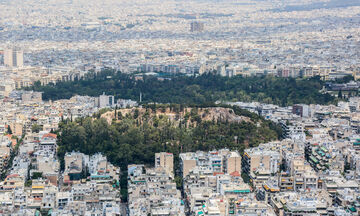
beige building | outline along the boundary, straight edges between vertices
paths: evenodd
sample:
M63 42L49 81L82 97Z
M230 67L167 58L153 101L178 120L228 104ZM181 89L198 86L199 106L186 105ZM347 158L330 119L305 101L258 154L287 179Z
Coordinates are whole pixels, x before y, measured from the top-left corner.
M296 173L308 171L311 171L312 169L310 165L305 163L305 160L303 159L295 159L291 161L291 165L290 170L292 175L294 175Z
M12 49L6 49L4 52L4 63L6 66L13 67L23 67L23 52L22 50Z
M171 153L162 152L160 153L156 153L155 156L155 167L162 167L165 169L166 173L172 176L174 176L174 171L173 158L173 154Z
M23 92L22 97L22 101L26 103L27 102L40 102L38 103L42 102L42 92L26 91L28 92Z
M252 172L264 171L273 174L278 172L281 159L279 153L275 151L270 151L261 149L258 147L254 148L245 150L243 163L244 171L249 173Z
M202 167L210 172L214 175L228 173L226 174L231 174L235 172L241 173L241 158L240 154L236 151L231 151L228 149L222 149L217 151L201 152L203 151L194 152L180 153L180 167L183 177L185 177L196 167Z
M1 184L1 188L5 190L11 190L16 188L20 188L24 186L24 185L25 180L24 177L17 174L11 174L10 176L9 174Z
M10 92L14 90L15 88L15 82L13 80L9 79L4 79L6 80L2 80L0 86L0 95L5 97L9 97ZM1 70L0 72L1 74Z
M239 153L237 152L229 152L231 153L226 156L227 158L227 160L225 160L226 173L230 174L234 172L237 172L241 173L241 157Z
M15 122L16 123L10 123L9 125L12 131L12 135L14 135L20 137L22 136L23 132L23 123L19 123Z
M58 172L59 170L59 162L53 158L52 157L48 157L40 155L37 158L36 164L38 172L42 172L44 174L53 174Z
M80 180L82 169L83 171L84 161L84 154L75 152L70 152L72 153L67 153L64 158L65 164L65 170L64 175L65 173L64 182L69 183L69 181Z
M191 157L190 156L190 155L189 156L181 158L182 160L180 161L182 169L182 174L183 178L188 175L191 170L196 167L197 163L196 164L196 159ZM190 154L192 153L183 153L186 154Z

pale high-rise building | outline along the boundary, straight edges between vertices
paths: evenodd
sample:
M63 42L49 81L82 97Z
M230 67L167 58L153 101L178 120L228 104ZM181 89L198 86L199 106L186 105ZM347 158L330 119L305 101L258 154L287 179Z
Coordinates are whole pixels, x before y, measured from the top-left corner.
M99 102L98 104L99 108L112 107L115 105L114 96L110 95L109 96L104 93L102 94L104 95L100 95L98 100Z
M193 21L190 25L190 32L200 32L204 31L204 23L196 21L194 23Z
M173 158L173 154L171 153L162 152L160 153L156 153L155 156L155 167L162 167L165 169L166 173L172 176L174 176L174 171Z
M23 52L22 50L14 49L6 49L4 52L4 65L11 67L23 67Z

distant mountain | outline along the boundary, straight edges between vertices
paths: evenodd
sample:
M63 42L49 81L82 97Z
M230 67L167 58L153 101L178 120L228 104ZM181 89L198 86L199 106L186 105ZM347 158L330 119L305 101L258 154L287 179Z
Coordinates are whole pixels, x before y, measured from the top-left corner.
M327 2L315 2L310 4L298 5L288 5L283 8L277 8L272 10L272 11L279 12L283 12L302 11L308 11L320 9L324 9L341 8L347 7L360 6L360 1L358 0L331 0Z

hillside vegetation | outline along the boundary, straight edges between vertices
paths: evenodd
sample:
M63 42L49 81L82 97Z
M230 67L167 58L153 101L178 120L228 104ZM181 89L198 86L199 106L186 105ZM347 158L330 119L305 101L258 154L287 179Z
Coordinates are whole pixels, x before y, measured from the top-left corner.
M218 149L225 147L242 151L246 147L256 146L260 143L266 142L277 139L280 135L281 131L279 127L273 123L265 120L255 114L236 108L233 109L216 107L208 108L186 108L182 111L177 112L169 108L158 108L152 109L148 107L141 109L123 109L104 113L101 118L95 118L91 117L78 119L74 122L68 121L61 122L59 126L59 148L58 153L61 157L67 152L75 150L88 154L93 154L97 152L104 152L114 164L125 166L129 163L136 163L153 164L154 153L164 151L171 152L177 155L181 152Z
M245 77L237 76L229 78L209 74L205 74L197 77L192 77L178 76L163 80L155 77L143 77L143 80L135 79L134 76L108 70L96 74L89 72L84 79L77 81L56 83L56 86L52 84L46 86L42 86L38 82L27 90L42 91L44 100L66 99L76 95L80 95L99 96L104 92L119 98L139 100L140 91L144 103L154 102L158 103L195 104L210 104L219 100L251 102L249 101L256 101L284 106L300 103L311 104L309 103L323 104L336 103L336 98L328 94L323 94L319 92L325 84L317 77L305 79L281 78L269 76L255 77Z

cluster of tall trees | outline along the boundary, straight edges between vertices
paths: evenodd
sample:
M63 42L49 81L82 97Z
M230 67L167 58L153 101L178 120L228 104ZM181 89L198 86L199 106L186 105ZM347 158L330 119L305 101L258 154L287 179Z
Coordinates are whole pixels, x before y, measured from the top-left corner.
M77 119L76 121L64 120L59 125L58 153L61 159L65 153L73 150L82 152L90 155L98 152L102 152L116 165L126 165L129 163L136 163L153 164L154 154L161 151L171 152L177 155L181 152L203 150L205 151L214 149L225 148L235 149L241 151L247 146L255 146L261 143L276 139L281 136L281 129L275 124L269 121L264 120L256 115L234 107L234 113L251 117L251 122L229 122L225 119L218 121L213 120L209 121L202 120L195 110L186 114L184 118L177 121L171 120L165 115L156 116L151 108L146 108L146 112L141 115L136 108L132 113L125 115L121 115L119 111L112 123L110 124L103 118L94 118L90 117ZM193 110L202 109L200 108L194 108Z
M328 94L318 92L323 88L324 84L322 80L318 77L298 79L292 78L282 78L270 76L252 77L244 77L240 76L230 77L223 77L211 74L206 74L196 77L176 76L163 80L153 76L145 77L141 80L135 78L135 76L109 70L105 70L97 74L90 72L81 80L65 82L60 82L55 85L51 84L46 86L41 86L39 82L33 86L28 88L28 90L42 91L44 100L67 99L77 94L82 95L98 96L104 92L113 95L117 98L139 100L140 93L142 93L143 102L147 103L151 102L164 103L191 104L201 104L212 103L219 100L240 101L256 101L284 106L300 103L311 104L309 103L323 104L336 103L336 98Z

